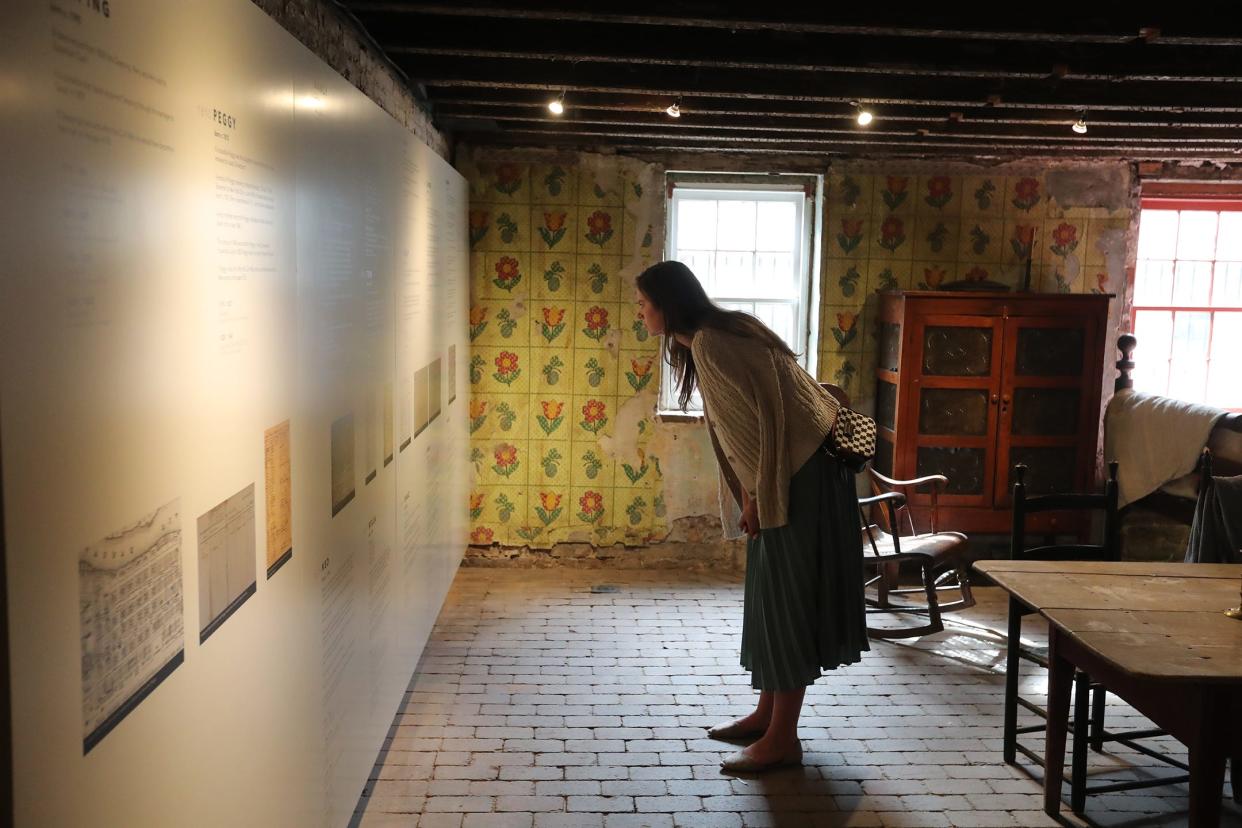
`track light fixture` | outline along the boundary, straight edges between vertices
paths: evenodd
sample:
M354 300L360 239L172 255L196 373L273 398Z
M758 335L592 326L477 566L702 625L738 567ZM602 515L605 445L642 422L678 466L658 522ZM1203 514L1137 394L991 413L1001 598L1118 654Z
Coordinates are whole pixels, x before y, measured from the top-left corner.
M869 125L873 120L873 114L863 106L862 102L852 102L857 111L856 118L858 125L863 126Z
M673 103L665 109L667 115L673 118L678 118L681 116L680 103L680 97Z
M1087 134L1088 128L1085 117L1083 113L1076 122L1071 127L1073 131L1078 134Z
M565 92L562 90L558 97L548 103L548 108L551 113L555 115L561 115L564 111L564 106L563 102L565 97Z

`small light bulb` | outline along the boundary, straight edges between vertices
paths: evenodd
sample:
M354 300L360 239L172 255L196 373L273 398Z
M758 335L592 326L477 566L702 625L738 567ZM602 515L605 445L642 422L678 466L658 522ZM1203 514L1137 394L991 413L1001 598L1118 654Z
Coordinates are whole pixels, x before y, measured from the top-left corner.
M560 115L564 112L563 99L563 95L549 102L548 107L550 112L556 115Z
M1087 124L1085 118L1081 118L1073 124L1072 129L1076 134L1086 134L1088 130Z
M874 116L868 111L862 108L857 115L857 123L862 126L866 126L872 122Z
M681 117L681 112L678 104L673 102L665 111L670 117L677 118Z

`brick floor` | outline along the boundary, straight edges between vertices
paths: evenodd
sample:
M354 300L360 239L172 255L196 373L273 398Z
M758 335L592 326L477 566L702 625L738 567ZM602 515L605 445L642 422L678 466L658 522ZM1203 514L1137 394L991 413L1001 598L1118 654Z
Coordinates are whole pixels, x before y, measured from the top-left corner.
M1064 808L1062 824L1044 816L1039 782L1000 760L1004 600L998 589L979 589L979 606L948 617L949 630L901 644L875 640L862 663L823 677L808 690L801 728L806 766L745 780L720 774L719 760L735 748L705 738L703 727L746 712L756 698L738 661L742 591L736 577L662 571L465 569L460 569L354 820L358 825L430 828L682 828L876 826L1184 825L1188 794L1184 785L1089 797L1086 823ZM1143 755L1119 747L1091 758L1092 780L1160 775L1164 768ZM1145 721L1117 699L1110 699L1109 727L1141 726ZM1223 825L1242 826L1242 808L1227 800ZM1043 679L1037 673L1022 681L1026 695L1043 692ZM1185 757L1176 742L1162 739L1152 745ZM1023 635L1039 641L1038 619L1029 619ZM592 585L618 586L617 592L592 592Z

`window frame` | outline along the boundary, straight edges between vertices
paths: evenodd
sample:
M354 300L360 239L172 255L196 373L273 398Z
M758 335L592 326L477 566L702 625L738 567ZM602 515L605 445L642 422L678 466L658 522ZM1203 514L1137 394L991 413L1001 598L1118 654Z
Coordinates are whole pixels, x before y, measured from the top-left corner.
M1157 189L1157 194L1140 196L1140 234L1143 211L1151 210L1178 211L1229 212L1242 213L1242 191L1231 191L1218 194L1198 193L1162 193L1156 188L1151 189ZM1138 267L1143 262L1137 256L1137 235L1134 282L1132 286L1134 292L1129 311L1129 323L1131 332L1136 330L1138 313L1147 311L1178 313L1207 313L1209 317L1207 340L1208 344L1205 372L1205 377L1210 379L1212 370L1216 317L1219 312L1242 313L1242 306L1232 305L1156 305L1140 304L1137 300ZM1216 265L1220 260L1213 258L1211 262L1213 266L1209 303L1213 298L1216 291ZM1166 376L1165 391L1166 396L1173 364L1170 358ZM1236 405L1223 408L1229 411L1242 411L1242 399ZM1213 405L1202 399L1188 401L1204 405ZM1177 262L1182 261L1175 257L1172 261L1175 273ZM1216 235L1219 241L1219 222Z
M665 259L676 259L677 203L682 200L727 201L774 201L794 204L798 231L795 247L796 262L794 266L798 278L797 301L761 299L746 296L710 297L717 303L793 304L795 311L795 350L803 367L810 371L813 365L812 343L813 325L811 310L814 287L812 273L816 244L814 223L819 185L817 178L813 185L807 176L798 176L796 181L779 182L675 180L670 174L666 208ZM704 417L703 409L691 407L686 412L677 407L670 367L664 360L665 343L662 335L660 341L661 364L660 381L657 399L657 416L664 420L688 419L696 422Z

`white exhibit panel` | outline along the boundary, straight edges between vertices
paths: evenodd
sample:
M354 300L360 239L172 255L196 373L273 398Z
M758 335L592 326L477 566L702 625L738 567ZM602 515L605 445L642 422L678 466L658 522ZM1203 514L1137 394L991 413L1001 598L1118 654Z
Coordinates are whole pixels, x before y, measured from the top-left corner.
M248 1L21 0L0 6L0 119L5 124L0 169L7 194L0 211L0 418L11 662L15 810L17 826L340 826L348 823L464 550L468 478L465 388L467 293L466 184L450 166Z

